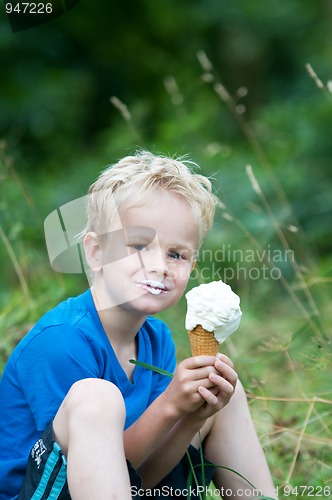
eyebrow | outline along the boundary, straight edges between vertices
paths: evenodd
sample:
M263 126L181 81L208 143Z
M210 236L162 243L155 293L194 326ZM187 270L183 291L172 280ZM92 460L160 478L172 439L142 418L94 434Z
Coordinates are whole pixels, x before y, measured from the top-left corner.
M129 241L133 242L136 240L152 242L155 238L156 234L155 230L147 226L124 226L123 229L126 240Z
M187 244L179 242L175 243L169 246L175 246L173 247L181 248L187 250L191 250L191 249Z

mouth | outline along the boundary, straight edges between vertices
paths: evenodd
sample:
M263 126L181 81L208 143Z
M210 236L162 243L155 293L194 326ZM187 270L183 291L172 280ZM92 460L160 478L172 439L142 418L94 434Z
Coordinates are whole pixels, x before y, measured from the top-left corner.
M166 294L167 290L164 284L160 282L158 282L154 280L144 280L142 281L138 281L137 280L136 285L145 290L151 294L155 295Z

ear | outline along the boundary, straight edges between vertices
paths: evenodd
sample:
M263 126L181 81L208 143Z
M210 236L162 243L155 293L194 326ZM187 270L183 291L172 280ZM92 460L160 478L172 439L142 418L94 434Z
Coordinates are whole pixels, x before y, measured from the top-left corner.
M197 261L196 259L192 261L191 268L191 272L192 272L196 265Z
M83 240L83 244L85 255L86 260L91 270L95 272L99 272L102 268L102 249L98 240L97 234L94 232L90 232L85 235Z

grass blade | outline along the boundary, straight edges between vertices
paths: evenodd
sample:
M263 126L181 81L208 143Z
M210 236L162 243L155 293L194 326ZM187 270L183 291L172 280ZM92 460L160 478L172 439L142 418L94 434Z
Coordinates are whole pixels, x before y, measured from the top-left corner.
M131 359L128 361L133 364L158 373L169 377L172 378L173 378L173 374L172 373L157 367L153 365L148 364L137 360Z

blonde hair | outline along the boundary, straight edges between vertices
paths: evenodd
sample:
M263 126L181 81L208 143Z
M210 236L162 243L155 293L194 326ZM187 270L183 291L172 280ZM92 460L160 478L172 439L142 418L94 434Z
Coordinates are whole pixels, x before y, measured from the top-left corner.
M111 229L113 220L119 210L124 207L141 206L154 191L159 188L176 193L184 197L197 215L200 224L201 232L201 241L212 225L217 198L213 195L211 183L207 177L192 172L190 167L198 165L188 160L157 155L141 150L134 154L123 158L117 163L105 169L91 186L88 192L87 217L87 224L83 234L92 231L99 235L105 233Z

